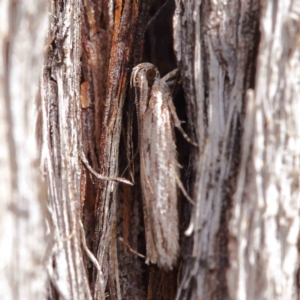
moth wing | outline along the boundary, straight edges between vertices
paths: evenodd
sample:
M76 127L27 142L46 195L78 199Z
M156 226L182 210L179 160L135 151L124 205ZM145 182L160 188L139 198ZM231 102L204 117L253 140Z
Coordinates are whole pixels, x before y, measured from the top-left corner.
M174 140L174 132L171 115L168 105L168 100L173 100L165 98L171 96L168 86L163 80L156 80L153 86L148 107L142 119L141 146L140 145L141 157L141 176L144 204L144 213L147 248L147 259L151 262L170 269L176 260L179 246L178 241L178 223L177 200L177 190L176 186L177 166L176 148Z

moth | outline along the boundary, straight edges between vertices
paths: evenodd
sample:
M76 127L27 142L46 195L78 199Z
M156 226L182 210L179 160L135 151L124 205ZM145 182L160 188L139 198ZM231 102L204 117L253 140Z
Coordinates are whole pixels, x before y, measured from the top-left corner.
M181 127L181 122L178 117L172 99L172 95L166 80L177 74L176 70L161 78L157 69L153 64L147 63L142 63L133 68L131 79L131 85L134 89L138 128L138 145L140 156L140 175L142 192L147 254L146 263L153 263L164 269L172 269L177 260L179 249L179 236L177 202L177 185L183 191L184 195L190 199L179 178L177 155L175 140L174 126L178 128L186 139L190 142L195 145L189 138Z

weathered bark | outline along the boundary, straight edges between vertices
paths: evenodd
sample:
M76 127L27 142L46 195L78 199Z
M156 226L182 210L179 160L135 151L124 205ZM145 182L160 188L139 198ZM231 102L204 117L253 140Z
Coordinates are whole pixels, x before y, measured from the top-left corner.
M45 43L47 7L45 1L27 1L15 2L2 0L0 4L0 134L0 267L0 299L41 299L46 298L46 271L42 263L44 253L46 249L45 232L46 200L46 188L39 170L39 149L35 135L40 135L40 126L36 131L37 117L39 112L40 100L38 92Z
M248 90L247 98L246 118L244 128L241 163L239 171L237 188L233 198L232 216L229 228L230 236L229 251L231 266L227 272L227 277L230 295L234 299L297 299L297 274L299 266L299 220L300 198L299 184L300 150L299 93L300 85L299 78L300 64L299 57L300 1L290 1L284 2L278 1L278 3L266 2L262 9L260 23L261 38L257 62L257 68L254 91Z
M300 207L299 182L300 153L299 92L299 58L300 0L274 1L259 0L245 1L170 1L147 28L146 23L165 1L121 1L61 1L53 0L50 5L48 36L44 54L43 47L46 15L45 6L19 3L10 6L6 0L1 3L1 11L10 16L10 20L1 22L1 43L0 136L4 142L0 150L1 212L0 298L59 299L230 299L297 299L299 291L299 211ZM179 194L180 243L181 251L176 268L169 273L147 264L131 250L146 253L138 156L135 156L138 137L136 119L132 123L133 104L128 82L132 67L142 61L153 62L163 75L179 66L183 90L175 90L174 99L180 118L187 120L186 129L193 140L197 140L199 147L195 148L184 141L180 134L176 135L182 181L196 203L192 205ZM47 181L49 217L46 213L43 186L37 170L38 149L34 136L35 102L42 58L46 54L41 82L41 102L37 108L43 114L37 125L42 140L40 151ZM98 180L84 166L80 157L84 153L93 169L104 176L134 178L134 187L109 180ZM45 250L44 261L48 271L48 295L46 295L46 274L41 262ZM49 230L46 249L44 235L46 218Z
M190 119L199 141L199 152L195 154L196 170L194 197L197 203L194 207L188 233L192 238L191 258L184 261L183 276L176 299L297 299L296 275L299 266L297 245L299 236L299 210L300 206L299 187L299 117L299 57L299 1L232 1L225 3L210 1L191 1L184 3L178 1L175 19L175 42L178 60L184 75L184 85L189 105Z
M47 265L51 286L49 290L51 299L92 299L83 258L83 250L80 242L85 240L82 235L81 225L82 170L82 166L79 156L81 152L82 144L80 98L81 59L80 16L80 1L70 1L63 2L51 1L50 12L50 24L48 36L48 51L45 63L42 82L43 110L43 155L48 185L48 199L51 218L50 228L52 239L49 243L50 251L50 259Z

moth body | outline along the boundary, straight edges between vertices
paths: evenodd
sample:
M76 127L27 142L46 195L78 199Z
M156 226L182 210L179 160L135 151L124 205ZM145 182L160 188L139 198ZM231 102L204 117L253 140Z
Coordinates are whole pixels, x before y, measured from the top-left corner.
M137 108L137 113L139 137L140 170L146 241L147 255L146 262L150 262L166 269L171 269L176 262L179 250L178 214L177 207L177 192L178 166L174 130L170 104L172 101L172 96L169 88L164 79L160 79L159 73L155 66L149 63L143 63L136 66L133 70L131 78L131 84L134 88L135 92L135 101Z

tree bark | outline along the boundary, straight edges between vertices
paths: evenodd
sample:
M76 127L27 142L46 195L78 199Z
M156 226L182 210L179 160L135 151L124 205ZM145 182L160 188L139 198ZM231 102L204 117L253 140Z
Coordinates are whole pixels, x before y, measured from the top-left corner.
M0 155L1 200L0 205L1 250L0 299L8 299L165 299L299 299L299 211L300 123L297 115L300 111L298 98L300 85L299 35L300 23L300 0L274 1L259 0L245 1L167 1L160 0L134 1L129 0L101 1L53 0L49 5L49 27L44 50L46 9L41 2L11 5L6 1L1 2L1 11L10 19L1 23L1 42L0 136L2 140ZM198 148L191 146L176 132L178 159L181 166L181 180L194 201L194 206L179 194L178 208L180 224L180 255L176 267L170 272L145 263L136 253L145 254L146 248L137 146L138 140L137 123L134 117L134 98L128 84L132 68L143 60L156 65L162 76L178 67L181 74L180 84L174 91L174 102L190 138L197 141ZM40 155L47 185L48 202L36 161ZM115 181L118 176L134 182L134 187ZM94 176L89 168L101 175ZM40 77L43 55L44 67Z
M41 299L46 298L46 290L47 274L42 262L46 248L45 224L46 210L46 187L39 168L40 149L36 138L41 134L39 117L41 100L39 96L39 85L44 49L44 43L46 32L46 22L47 8L44 1L13 2L4 0L0 2L0 113L0 237L0 299Z
M296 116L300 110L298 97L299 81L295 79L299 73L299 50L297 46L299 38L299 1L272 2L268 1L232 1L227 3L204 1L197 5L198 1L178 2L175 17L175 47L178 61L184 73L184 85L189 105L189 113L199 141L199 152L195 154L196 177L194 187L195 204L188 231L192 238L191 258L184 263L182 280L177 293L177 299L297 299L297 274L299 266L298 252L299 228L299 122Z
M50 299L92 299L83 258L84 250L81 245L82 237L82 225L81 221L83 180L82 165L79 157L82 146L81 127L80 90L81 67L80 60L81 56L80 19L80 1L71 1L64 2L52 1L50 7L50 21L48 35L48 50L45 62L42 81L42 93L43 101L42 105L43 117L43 139L44 161L48 186L48 203L51 216L51 233L52 239L49 243L51 252L47 267L51 283L49 287Z

